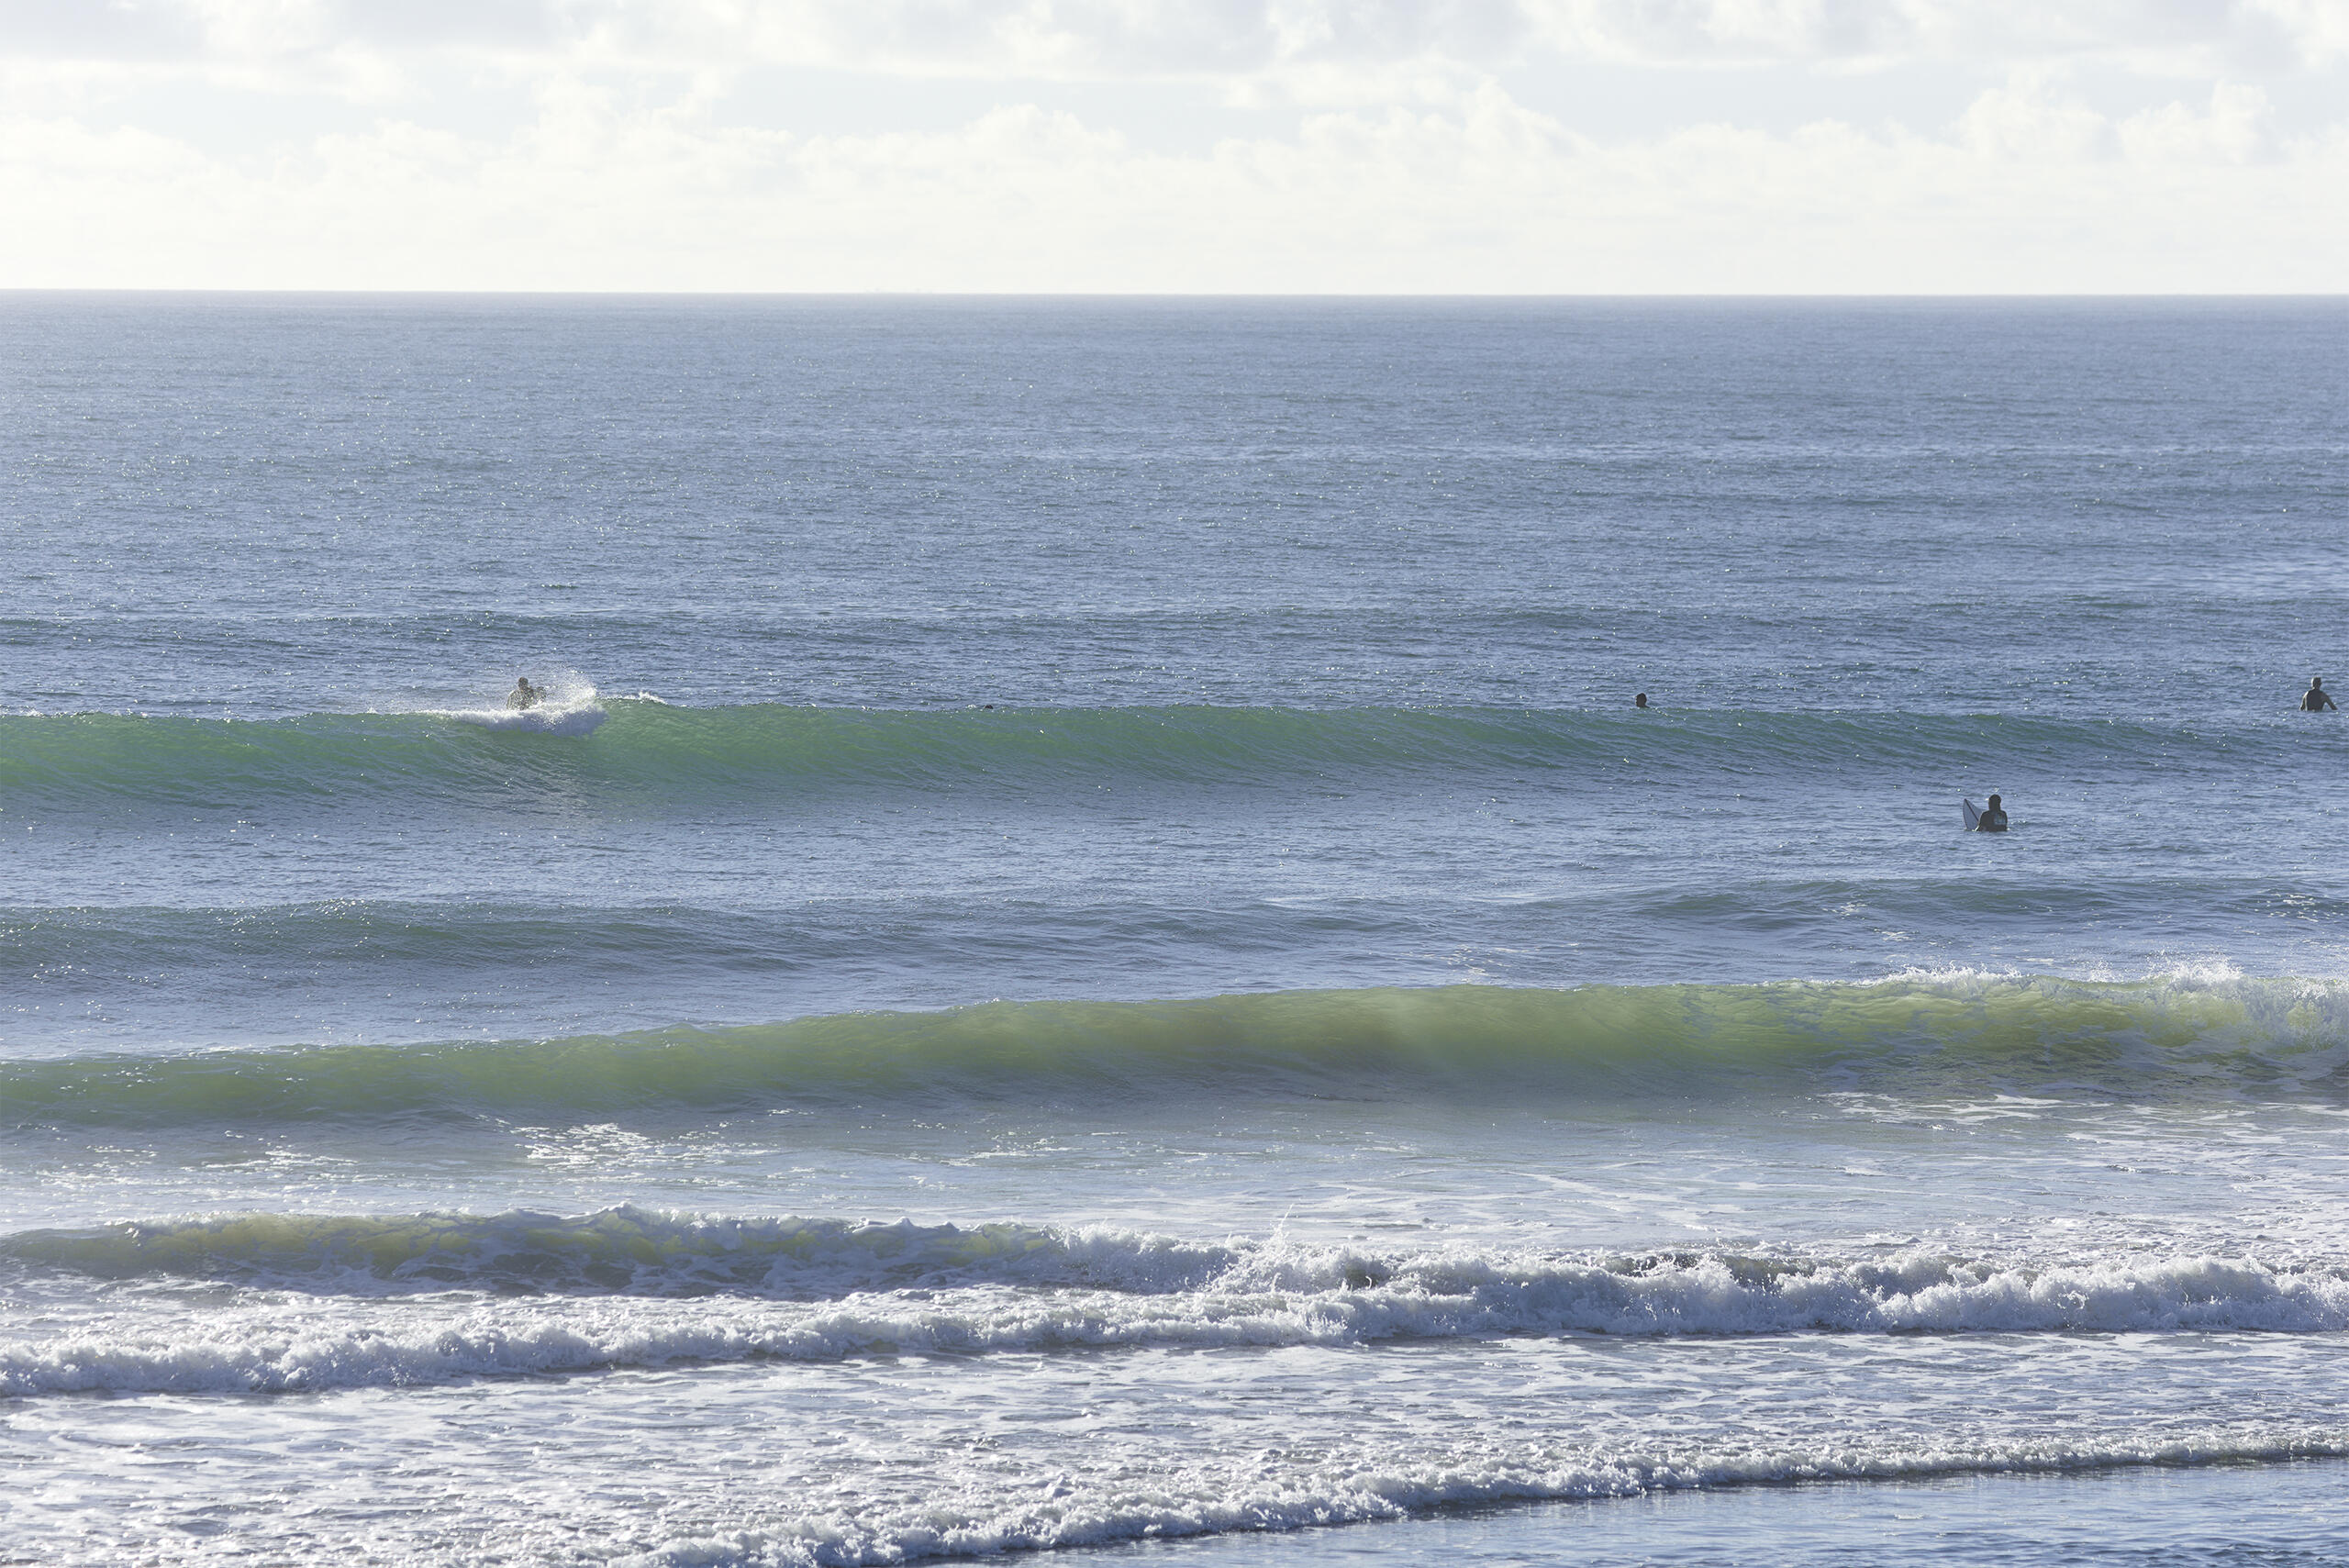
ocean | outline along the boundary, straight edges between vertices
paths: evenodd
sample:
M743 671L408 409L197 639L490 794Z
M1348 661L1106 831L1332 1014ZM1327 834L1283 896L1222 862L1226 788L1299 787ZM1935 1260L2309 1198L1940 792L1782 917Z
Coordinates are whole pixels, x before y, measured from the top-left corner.
M1433 301L11 295L0 313L0 1562L828 1566L1046 1552L1067 1563L2349 1563L2349 720L2298 709L2311 675L2349 691L2349 306L2340 301ZM1965 833L1959 801L1998 792L2013 830Z

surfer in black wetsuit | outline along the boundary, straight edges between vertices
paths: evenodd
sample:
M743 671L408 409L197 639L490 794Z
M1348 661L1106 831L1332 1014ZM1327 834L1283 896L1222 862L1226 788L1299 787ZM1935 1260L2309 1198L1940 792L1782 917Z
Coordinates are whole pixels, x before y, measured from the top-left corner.
M2300 711L2316 712L2333 710L2336 706L2330 695L2321 688L2321 676L2312 676L2310 684L2300 702Z
M2008 817L2002 808L2000 795L1991 794L1985 807L1979 814L1976 826L1977 832L2003 832L2009 829Z
M506 700L505 706L509 709L528 709L539 705L543 699L543 690L533 686L528 680L526 676L518 677L516 688L510 693Z
M1645 693L1635 695L1634 703L1635 708L1643 710L1649 707L1649 700Z

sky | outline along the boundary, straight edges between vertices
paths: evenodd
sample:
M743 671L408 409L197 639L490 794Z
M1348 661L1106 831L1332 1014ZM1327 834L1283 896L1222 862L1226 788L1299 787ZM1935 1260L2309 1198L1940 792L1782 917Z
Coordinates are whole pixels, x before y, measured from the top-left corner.
M2349 290L2349 0L0 0L0 287L534 291L1386 294L2261 294Z

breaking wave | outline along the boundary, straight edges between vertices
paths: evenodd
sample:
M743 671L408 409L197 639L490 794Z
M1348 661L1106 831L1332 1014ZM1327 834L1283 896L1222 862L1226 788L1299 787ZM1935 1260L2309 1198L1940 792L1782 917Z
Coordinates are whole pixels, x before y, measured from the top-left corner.
M2349 1456L2349 1433L2336 1428L2294 1431L2242 1422L2133 1439L1989 1440L1954 1437L1941 1442L1781 1440L1676 1449L1662 1444L1626 1449L1483 1442L1432 1455L1342 1451L1270 1477L1258 1466L1191 1464L1169 1467L1144 1486L1079 1485L1044 1501L1009 1499L943 1512L935 1501L880 1509L853 1519L815 1514L752 1529L684 1536L616 1561L616 1568L842 1568L1250 1531L1276 1531L1400 1519L1424 1510L1513 1503L1569 1502L1809 1482L1892 1482L1965 1475L2080 1473L2153 1465L2174 1467L2271 1462Z
M1861 1257L1719 1251L1554 1255L1453 1245L1416 1251L1253 1240L1205 1243L1113 1229L699 1218L625 1208L577 1218L531 1214L376 1218L263 1215L17 1234L0 1240L0 1259L18 1279L62 1273L132 1282L186 1279L295 1296L317 1304L217 1315L193 1335L126 1331L127 1323L0 1348L0 1392L20 1396L88 1391L274 1392L767 1359L823 1362L873 1354L1041 1352L1123 1347L1320 1346L1526 1335L1725 1336L1786 1333L2323 1331L2349 1329L2349 1273L2331 1265L2139 1254L2066 1262L1960 1257L1912 1248ZM373 1322L352 1298L417 1302Z
M998 1002L933 1012L854 1013L738 1028L685 1028L521 1041L214 1051L174 1056L106 1054L0 1063L0 1125L181 1123L253 1119L611 1116L643 1110L949 1098L959 1104L1186 1093L1683 1098L1845 1088L1965 1092L2024 1087L2121 1095L2349 1096L2349 983L2183 976L2130 982L1955 975L1879 982L1520 989L1482 985L1269 993L1156 1002Z

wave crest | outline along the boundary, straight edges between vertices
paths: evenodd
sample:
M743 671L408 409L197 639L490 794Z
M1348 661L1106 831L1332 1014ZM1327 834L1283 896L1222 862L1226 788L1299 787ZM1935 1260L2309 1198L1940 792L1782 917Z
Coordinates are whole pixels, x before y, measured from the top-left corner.
M63 812L124 800L257 806L269 801L402 799L507 808L554 789L573 802L756 802L826 791L889 788L1065 792L1072 785L1342 781L1429 774L1531 776L1559 784L1657 773L1807 781L1881 768L1888 778L1964 773L1990 759L2060 770L2134 758L2172 769L2223 768L2230 779L2255 762L2265 730L2213 736L2127 723L1976 716L1681 713L1642 716L1505 709L1208 707L851 710L762 704L705 708L673 706L647 695L601 701L583 679L541 708L312 715L264 721L110 715L0 716L0 792L33 796ZM593 746L526 752L491 743L483 731L593 736Z
M1416 1251L1256 1240L1202 1243L1109 1229L692 1218L624 1208L573 1220L531 1214L386 1218L262 1216L10 1236L0 1249L12 1272L95 1273L119 1281L189 1279L322 1299L317 1308L216 1318L190 1339L112 1329L0 1349L0 1394L95 1391L267 1392L753 1359L827 1361L875 1353L1046 1352L1102 1348L1322 1345L1525 1335L1728 1336L1779 1333L2332 1331L2349 1328L2349 1277L2339 1269L2189 1255L2056 1262L1953 1256L1920 1249L1869 1257L1700 1251L1649 1255L1552 1254L1455 1245ZM351 1296L427 1298L378 1325L352 1313Z
M404 1117L616 1116L640 1110L951 1099L960 1103L1155 1093L1387 1094L1653 1099L1847 1089L1966 1093L2027 1087L2132 1095L2349 1096L2349 983L2183 975L2130 983L1956 974L1876 982L1523 989L1480 985L1268 993L1179 1001L992 1003L928 1013L857 1013L725 1029L688 1028L525 1041L224 1051L166 1058L111 1054L0 1063L0 1106L17 1125Z

